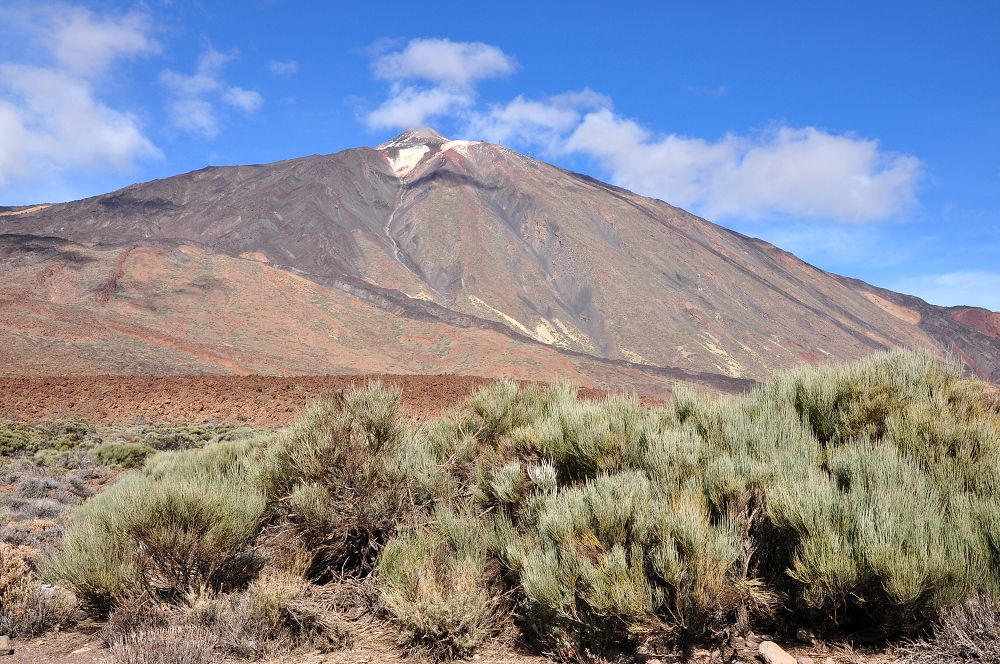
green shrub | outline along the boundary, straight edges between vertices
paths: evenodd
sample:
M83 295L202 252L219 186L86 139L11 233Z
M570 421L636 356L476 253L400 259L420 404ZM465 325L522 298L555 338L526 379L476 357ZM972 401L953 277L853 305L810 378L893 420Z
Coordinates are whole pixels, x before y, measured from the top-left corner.
M250 553L266 549L270 561L315 582L340 581L376 588L385 615L402 630L406 647L439 657L467 656L513 621L548 653L581 660L629 655L639 647L675 646L722 638L727 631L778 630L811 621L816 628L886 637L919 634L973 596L1000 597L1000 406L986 398L984 388L925 353L893 351L851 365L796 368L738 397L714 399L681 390L670 407L647 410L625 395L587 403L567 385L523 387L506 380L482 389L442 419L421 427L406 426L398 393L373 384L321 402L285 431L151 456L142 476L131 476L77 511L51 567L93 606L139 595L200 607L217 618L199 622L230 652L261 656L270 646L254 628L263 625L294 643L289 624L314 624L319 632L339 633L323 603L305 599L300 580L287 586L256 576L261 562ZM197 605L190 594L204 585L211 589Z
M35 425L11 421L0 421L0 456L32 455L41 450L70 451L84 444L95 430L89 423L78 420L68 420L66 421L56 421Z
M314 555L311 571L312 577L322 579L337 576L362 576L368 573L380 548L397 527L405 511L408 498L405 476L398 452L407 434L403 419L399 390L384 390L376 382L323 401L309 409L300 421L264 444L261 462L261 484L276 514L295 528Z
M142 466L148 456L154 453L153 449L142 443L107 443L94 449L93 454L100 463L110 466L116 466L124 468L136 468Z
M205 473L170 476L159 480L137 475L127 475L76 511L68 527L62 548L48 563L50 573L70 584L87 604L98 610L105 610L128 596L143 593L174 599L201 587L223 588L237 586L251 578L257 558L251 549L252 539L258 530L265 505L263 495L243 478Z
M132 442L143 444L157 451L174 451L196 449L222 442L228 442L252 437L256 432L253 428L242 426L238 427L226 424L205 424L199 425L181 424L179 425L144 425L123 433Z
M531 407L492 420L518 424L484 428L503 458L481 454L476 491L498 534L497 554L520 584L527 626L571 656L632 646L646 638L703 638L734 618L746 628L750 620L768 622L779 596L787 608L811 616L818 626L879 630L886 635L918 630L942 611L976 591L1000 591L997 501L1000 496L1000 420L978 384L960 380L956 368L940 364L925 353L895 352L847 366L796 369L743 396L714 401L683 393L669 410L645 412L629 399L617 397L598 403L581 403L559 386L527 400ZM502 403L520 403L507 393Z

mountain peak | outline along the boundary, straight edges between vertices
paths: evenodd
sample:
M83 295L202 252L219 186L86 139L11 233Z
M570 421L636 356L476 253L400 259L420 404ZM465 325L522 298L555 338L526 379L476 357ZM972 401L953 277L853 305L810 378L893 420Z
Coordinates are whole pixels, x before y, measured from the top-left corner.
M426 127L422 128L411 128L406 130L391 140L377 146L378 150L410 148L421 145L431 146L447 143L449 140L432 128Z

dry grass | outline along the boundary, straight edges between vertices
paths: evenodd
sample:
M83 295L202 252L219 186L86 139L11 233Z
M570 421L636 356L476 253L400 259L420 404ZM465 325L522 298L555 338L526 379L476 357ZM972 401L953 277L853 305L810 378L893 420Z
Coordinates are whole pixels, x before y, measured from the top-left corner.
M58 588L41 584L33 569L30 558L31 550L23 547L15 547L0 541L0 634L5 634L18 638L32 637L70 622L76 603L69 594Z
M110 650L116 664L215 664L220 661L215 649L216 639L211 633L197 627L178 625L169 625L137 630L110 644Z
M970 599L963 603L944 612L935 626L931 636L908 644L900 650L897 664L996 664L1000 663L1000 604L988 596L982 595Z

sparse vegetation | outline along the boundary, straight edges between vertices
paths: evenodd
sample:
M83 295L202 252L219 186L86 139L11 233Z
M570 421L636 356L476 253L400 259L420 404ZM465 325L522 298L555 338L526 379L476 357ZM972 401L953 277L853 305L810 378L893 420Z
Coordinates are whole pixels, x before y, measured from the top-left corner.
M0 541L0 633L17 637L31 637L69 622L75 607L74 599L66 592L58 588L43 586L34 571L32 561L32 550L25 547L15 547Z
M923 353L894 352L848 366L798 369L776 377L747 395L718 400L680 391L670 407L649 410L625 395L586 403L569 386L522 387L505 380L484 389L451 414L422 428L409 425L400 412L399 394L374 384L318 404L295 425L277 433L155 455L76 511L47 569L94 609L125 617L129 608L147 601L166 614L163 625L130 629L198 629L209 635L213 649L246 658L269 653L258 627L296 647L335 647L348 638L340 603L317 600L330 589L353 583L370 588L384 618L399 628L404 646L437 658L463 657L515 626L542 651L567 659L585 660L630 653L640 646L679 646L712 641L751 627L773 633L807 622L820 633L914 636L960 623L963 603L974 600L994 620L1000 585L1000 411L977 384Z
M190 626L169 625L160 627L147 628L131 632L109 645L116 664L213 664L218 661L215 648L216 642L212 634L202 629Z
M930 637L911 642L901 649L895 664L995 664L1000 662L1000 606L994 598L984 594L972 597L957 606L944 610Z

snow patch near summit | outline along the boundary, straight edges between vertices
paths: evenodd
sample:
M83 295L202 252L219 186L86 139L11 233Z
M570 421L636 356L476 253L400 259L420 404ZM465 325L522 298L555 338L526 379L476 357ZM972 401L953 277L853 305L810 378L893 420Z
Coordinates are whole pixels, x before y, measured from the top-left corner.
M458 152L463 153L465 152L464 148L478 144L478 141L462 140L450 140L441 145L441 153L453 149L457 149Z
M387 159L391 168L397 177L404 177L410 173L419 163L424 156L431 149L426 145L419 145L412 147L399 149L395 157L387 155Z

